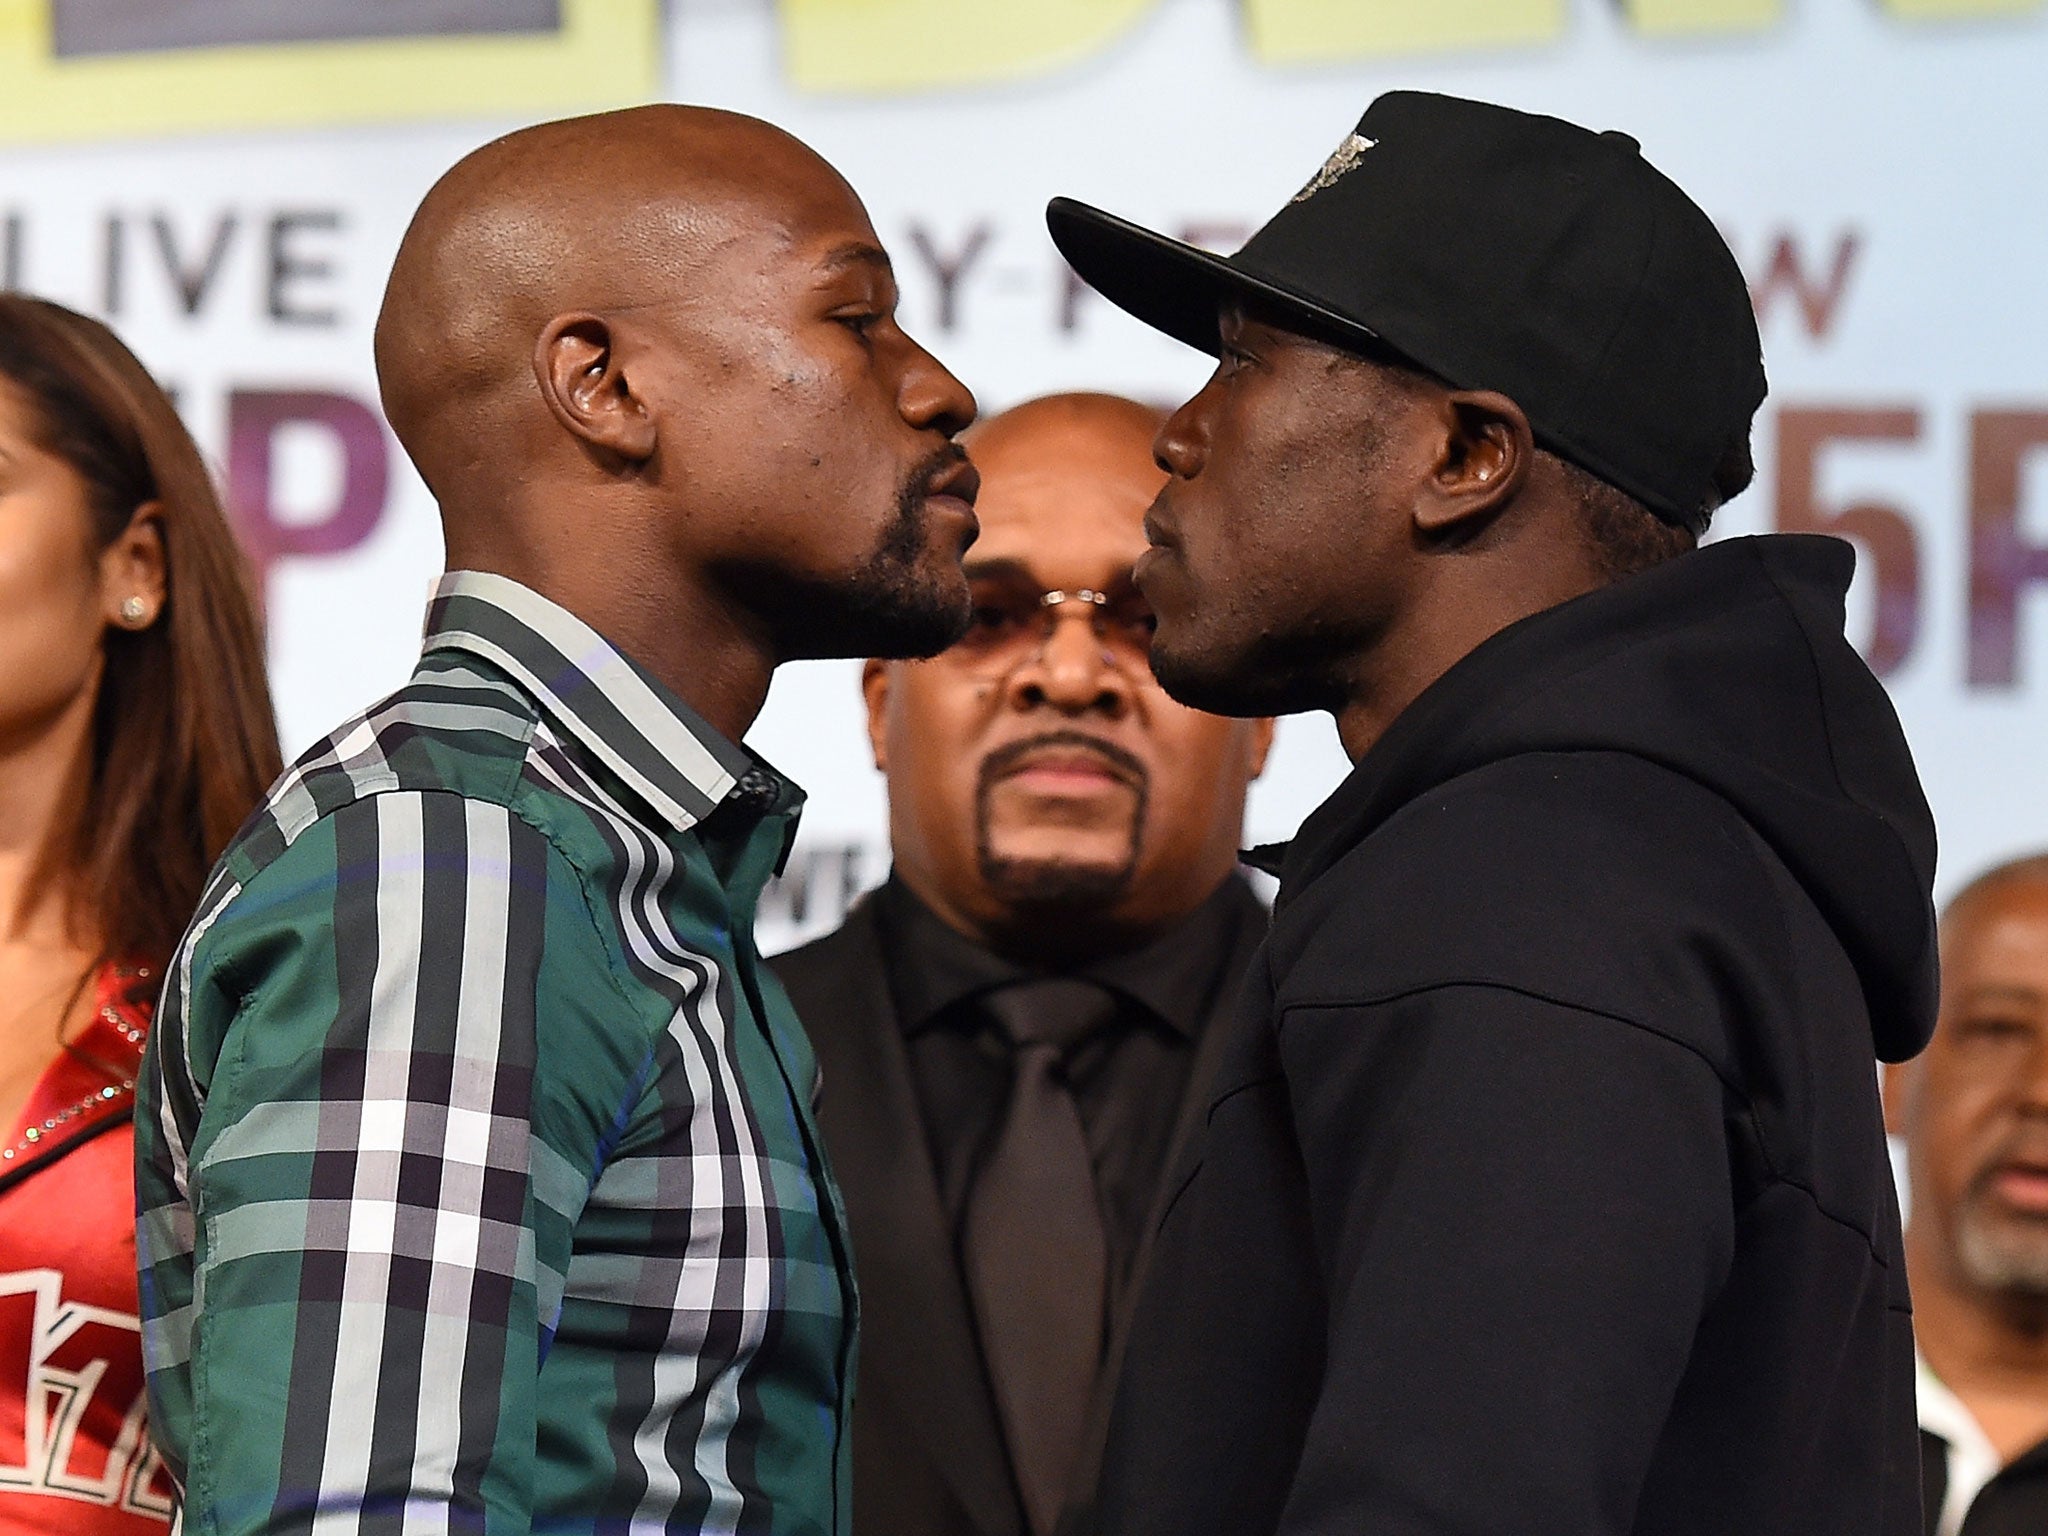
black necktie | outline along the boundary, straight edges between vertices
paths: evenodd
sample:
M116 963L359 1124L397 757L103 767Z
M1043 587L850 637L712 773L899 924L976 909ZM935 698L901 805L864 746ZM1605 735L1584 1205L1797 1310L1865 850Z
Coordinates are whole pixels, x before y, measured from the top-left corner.
M1034 1536L1051 1533L1066 1500L1104 1345L1107 1278L1106 1237L1083 1125L1063 1071L1074 1047L1112 1020L1115 1006L1111 993L1091 982L1055 978L1006 986L986 996L982 1004L1014 1048L1014 1076L1008 1109L995 1145L975 1180L963 1223L963 1255L985 1355L1019 1487Z

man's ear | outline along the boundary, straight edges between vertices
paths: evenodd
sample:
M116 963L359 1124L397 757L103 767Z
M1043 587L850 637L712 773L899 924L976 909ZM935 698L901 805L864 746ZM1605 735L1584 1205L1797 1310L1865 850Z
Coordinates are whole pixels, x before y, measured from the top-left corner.
M611 324L598 315L582 312L558 315L542 329L534 348L534 372L542 395L553 415L571 434L609 458L630 466L643 464L654 454L657 434L654 419L628 381Z
M1440 431L1436 461L1417 499L1413 517L1418 530L1435 535L1474 533L1517 494L1530 472L1536 450L1528 418L1513 400L1495 391L1449 391L1433 403Z
M889 693L889 664L877 659L867 659L862 668L861 685L867 709L868 732L874 766L883 773L887 773L886 716Z

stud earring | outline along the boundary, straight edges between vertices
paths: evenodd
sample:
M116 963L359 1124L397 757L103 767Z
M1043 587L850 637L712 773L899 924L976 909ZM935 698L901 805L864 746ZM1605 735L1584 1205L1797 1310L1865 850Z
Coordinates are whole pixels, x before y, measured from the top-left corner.
M130 596L121 602L119 612L122 621L130 627L141 627L150 615L149 605L141 596Z

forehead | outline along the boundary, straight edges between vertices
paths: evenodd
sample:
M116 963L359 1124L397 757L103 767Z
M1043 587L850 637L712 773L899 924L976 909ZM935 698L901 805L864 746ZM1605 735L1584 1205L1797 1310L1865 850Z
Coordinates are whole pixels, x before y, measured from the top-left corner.
M854 190L825 163L807 156L782 156L782 162L764 174L727 182L720 190L718 213L729 233L729 247L817 270L821 278L886 266L887 261L866 210Z
M756 171L752 163L706 175L701 165L638 166L638 179L623 177L611 194L592 194L597 203L571 235L578 255L617 308L652 304L708 313L753 313L764 306L779 313L791 297L862 286L888 274L888 261L861 201L824 161L784 149ZM631 212L620 218L614 208L620 195L631 204Z
M1138 427L1091 428L1085 425L1056 422L1013 430L1000 430L968 447L983 480L977 510L983 529L969 557L970 565L990 560L1019 561L1038 572L1055 566L1127 568L1147 546L1142 519L1166 477L1150 461L1148 436Z
M2048 1004L2048 885L2028 883L1993 888L1978 895L1964 910L1952 913L1943 926L1941 951L1945 992L1956 993L1975 986L2009 986L2038 991Z

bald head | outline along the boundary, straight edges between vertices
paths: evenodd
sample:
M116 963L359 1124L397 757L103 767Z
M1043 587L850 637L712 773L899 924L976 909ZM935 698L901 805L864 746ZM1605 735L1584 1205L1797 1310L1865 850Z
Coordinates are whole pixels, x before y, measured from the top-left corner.
M1976 920L1989 908L1998 907L2003 898L2031 891L2048 891L2048 852L2018 858L1996 866L1975 877L1944 906L1940 920L1944 941L1960 925Z
M536 341L551 317L582 310L602 314L716 298L727 285L722 267L736 247L788 234L792 213L824 199L859 204L833 168L795 138L757 119L707 108L655 105L531 126L489 143L458 162L428 193L400 245L375 332L376 365L386 415L444 508L463 500L471 476L506 466L506 419L542 406L534 378Z
M1106 393L1075 392L1050 395L1027 401L977 424L962 439L986 477L1058 473L1099 484L1103 475L1154 488L1164 475L1153 464L1151 442L1168 415L1162 408Z

